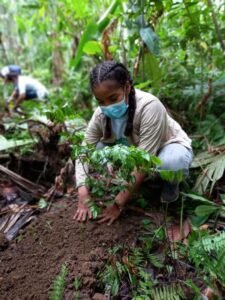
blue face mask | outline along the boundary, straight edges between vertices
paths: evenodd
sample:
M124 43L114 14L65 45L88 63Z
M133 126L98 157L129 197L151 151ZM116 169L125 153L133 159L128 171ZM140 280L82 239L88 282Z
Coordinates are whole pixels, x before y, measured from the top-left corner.
M128 103L127 105L124 98L123 100L117 103L107 106L100 106L101 110L102 110L103 114L110 118L114 119L118 119L125 115L125 112L126 114L128 107Z

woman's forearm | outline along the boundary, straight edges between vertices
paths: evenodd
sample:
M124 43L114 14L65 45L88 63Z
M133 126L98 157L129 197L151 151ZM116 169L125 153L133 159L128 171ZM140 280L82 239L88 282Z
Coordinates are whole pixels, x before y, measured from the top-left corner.
M78 189L78 195L79 201L83 202L84 201L89 198L90 198L90 194L88 189L84 184L82 187L81 185Z

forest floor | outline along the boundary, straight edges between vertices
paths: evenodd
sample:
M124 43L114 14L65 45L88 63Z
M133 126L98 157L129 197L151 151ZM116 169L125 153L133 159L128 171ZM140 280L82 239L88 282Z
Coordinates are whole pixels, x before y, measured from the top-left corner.
M67 266L68 272L65 285L64 299L76 299L76 292L74 289L74 282L75 278L79 278L82 283L79 292L79 299L100 299L97 295L93 298L93 295L98 292L97 287L97 274L101 269L107 259L109 249L116 245L125 245L130 246L135 245L138 236L141 230L143 215L131 211L123 212L123 215L113 225L109 226L105 224L99 225L95 220L84 223L79 223L73 220L76 204L76 200L72 201L67 199L58 201L49 212L42 213L26 227L20 231L16 239L8 243L1 239L0 244L0 287L0 300L48 299L52 286L53 281L59 273L63 264Z

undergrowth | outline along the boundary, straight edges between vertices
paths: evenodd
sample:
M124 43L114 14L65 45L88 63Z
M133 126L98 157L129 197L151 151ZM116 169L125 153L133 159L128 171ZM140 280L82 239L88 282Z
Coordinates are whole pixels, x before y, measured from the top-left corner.
M110 290L110 294L114 300L121 296L124 292L124 285L126 288L127 299L144 300L177 300L187 299L194 300L203 299L203 291L208 287L212 289L214 294L214 299L223 299L223 292L225 292L225 236L224 232L211 235L211 231L201 231L197 229L192 232L188 238L187 245L180 242L174 243L170 241L166 238L166 234L159 236L155 240L155 233L154 224L149 224L147 229L147 236L144 230L144 235L140 239L137 245L132 248L123 245L114 248L109 251L109 259L103 270L99 274L99 286L103 291Z
M59 275L55 278L53 282L52 287L49 298L51 300L62 300L63 298L65 287L65 280L68 274L68 270L66 266L64 265L62 265Z

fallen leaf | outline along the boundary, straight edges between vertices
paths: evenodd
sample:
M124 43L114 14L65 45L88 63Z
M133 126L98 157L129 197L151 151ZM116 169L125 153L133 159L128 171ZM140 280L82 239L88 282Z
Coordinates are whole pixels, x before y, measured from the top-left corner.
M167 231L167 235L170 242L177 242L182 240L186 238L190 232L191 231L191 227L190 223L188 219L186 219L183 223L182 228L181 228L180 224L172 224L168 227ZM182 233L181 231L182 230Z
M209 226L208 224L204 224L200 226L200 230L206 230L210 227Z

